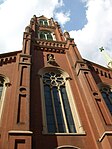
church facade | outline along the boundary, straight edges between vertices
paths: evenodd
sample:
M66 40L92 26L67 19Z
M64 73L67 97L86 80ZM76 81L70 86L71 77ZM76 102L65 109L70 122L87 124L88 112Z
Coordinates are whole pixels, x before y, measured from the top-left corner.
M43 16L37 17L34 15L30 22L30 25L26 27L23 36L23 46L22 50L13 52L0 54L0 149L91 149L112 149L112 71L109 69L89 61L82 58L74 41L66 30L63 34L59 24L52 19L49 19Z

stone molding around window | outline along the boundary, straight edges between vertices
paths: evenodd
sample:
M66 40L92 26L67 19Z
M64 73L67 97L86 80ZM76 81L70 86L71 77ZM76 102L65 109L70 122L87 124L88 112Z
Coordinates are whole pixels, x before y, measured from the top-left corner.
M107 107L111 114L112 116L112 86L104 83L99 83L101 84L98 84L99 89L104 100Z
M54 149L81 149L79 147L68 145L62 145L64 146L60 146Z
M6 89L9 85L10 87L9 79L5 76L1 74L0 75L0 122L1 120L1 119L3 108L4 103L5 99Z
M74 100L70 86L70 85L69 81L70 77L66 72L59 68L53 67L45 67L41 69L40 69L38 73L40 77L41 91L42 106L43 122L43 134L60 134L85 134L85 133L81 124L78 113L77 109L75 105ZM57 132L48 131L47 117L46 114L45 97L43 93L44 93L44 84L46 84L46 82L48 83L52 83L49 85L54 86L58 87L57 88L57 92L58 92L62 111L62 117L64 114L64 120L65 130L64 132L60 132L59 130L59 126L57 126L57 123L59 122L55 122L56 124L56 130ZM65 86L66 90L67 97L69 104L70 107L68 111L72 110L71 111L71 114L73 118L73 120L75 127L76 131L75 129L74 131L72 126L72 130L69 130L69 125L65 113L65 109L62 97L61 92L62 91L58 91L58 90L62 90L60 88L61 84L63 86ZM50 81L49 78L47 75L48 79L44 82L43 78L46 73L48 74L50 73L54 73L54 76L52 74L50 77ZM53 101L51 102L53 103L55 99L53 98L55 98L52 94L53 91L51 91L51 97ZM58 76L60 73L59 80L55 77L56 74ZM54 110L55 104L53 104L53 111L57 112ZM55 113L54 119L56 119L57 121L56 115ZM72 122L72 117L71 120ZM62 77L63 75L63 79Z

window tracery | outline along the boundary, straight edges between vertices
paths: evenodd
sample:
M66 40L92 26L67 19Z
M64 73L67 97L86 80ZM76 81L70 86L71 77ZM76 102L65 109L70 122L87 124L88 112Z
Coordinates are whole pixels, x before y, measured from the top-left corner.
M47 128L49 133L76 133L75 123L74 122L70 106L68 99L68 96L66 90L66 81L61 73L48 72L43 75L44 92L45 102L46 116L47 124Z
M50 133L56 134L61 133L70 134L74 135L78 133L78 134L85 135L85 132L81 123L77 109L72 92L72 90L70 86L70 82L71 78L68 74L68 73L59 68L55 67L51 66L53 67L47 67L41 68L38 72L39 77L40 76L41 97L42 110L43 130L42 132L45 134Z

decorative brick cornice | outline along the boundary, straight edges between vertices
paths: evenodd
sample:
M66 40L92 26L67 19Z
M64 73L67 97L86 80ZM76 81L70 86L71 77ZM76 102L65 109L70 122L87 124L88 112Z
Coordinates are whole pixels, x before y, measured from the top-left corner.
M88 68L92 71L90 72L95 72L96 73L100 76L110 79L112 79L112 71L105 67L98 64L96 64L87 60L84 60L88 66Z
M48 41L44 40L46 41L42 40L37 40L39 41L35 41L35 45L34 43L35 49L43 51L51 52L56 53L65 53L65 50L68 50L68 48L66 48L66 42L52 41Z
M108 71L106 71L102 69L98 68L94 68L94 71L98 74L107 78L112 79L111 73Z
M2 66L4 64L15 62L16 62L16 56L12 56L10 57L0 58L0 66Z
M64 54L65 53L65 49L60 49L54 48L42 47L37 47L34 49L39 50L49 52L56 53L60 53Z
M48 26L44 25L40 24L42 25L36 24L40 27L42 27L48 29L56 29L56 27L49 25Z
M41 40L37 39L37 41L35 42L37 45L44 46L53 47L62 48L66 48L66 42L55 41Z

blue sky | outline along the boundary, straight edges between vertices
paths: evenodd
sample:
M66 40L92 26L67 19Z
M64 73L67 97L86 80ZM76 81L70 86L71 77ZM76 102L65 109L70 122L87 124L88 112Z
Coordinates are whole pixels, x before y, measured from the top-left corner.
M4 3L3 2L3 0L0 0L0 4Z
M74 40L83 58L87 59L102 65L106 65L106 63L103 57L99 51L99 48L103 46L106 50L108 54L112 57L112 0L0 0L0 22L1 20L0 27L0 53L15 51L20 50L22 49L22 45L23 33L26 26L29 25L30 20L33 15L39 16L44 15L49 18L53 17L54 19L58 21L61 26L63 31L65 30L69 31L71 38L74 38Z
M64 4L65 5L57 9L57 11L70 12L70 21L65 24L64 27L67 31L73 30L73 29L77 30L83 28L86 23L87 23L86 16L86 10L85 3L81 3L83 2L80 0L68 0L70 1L66 0L63 0Z

